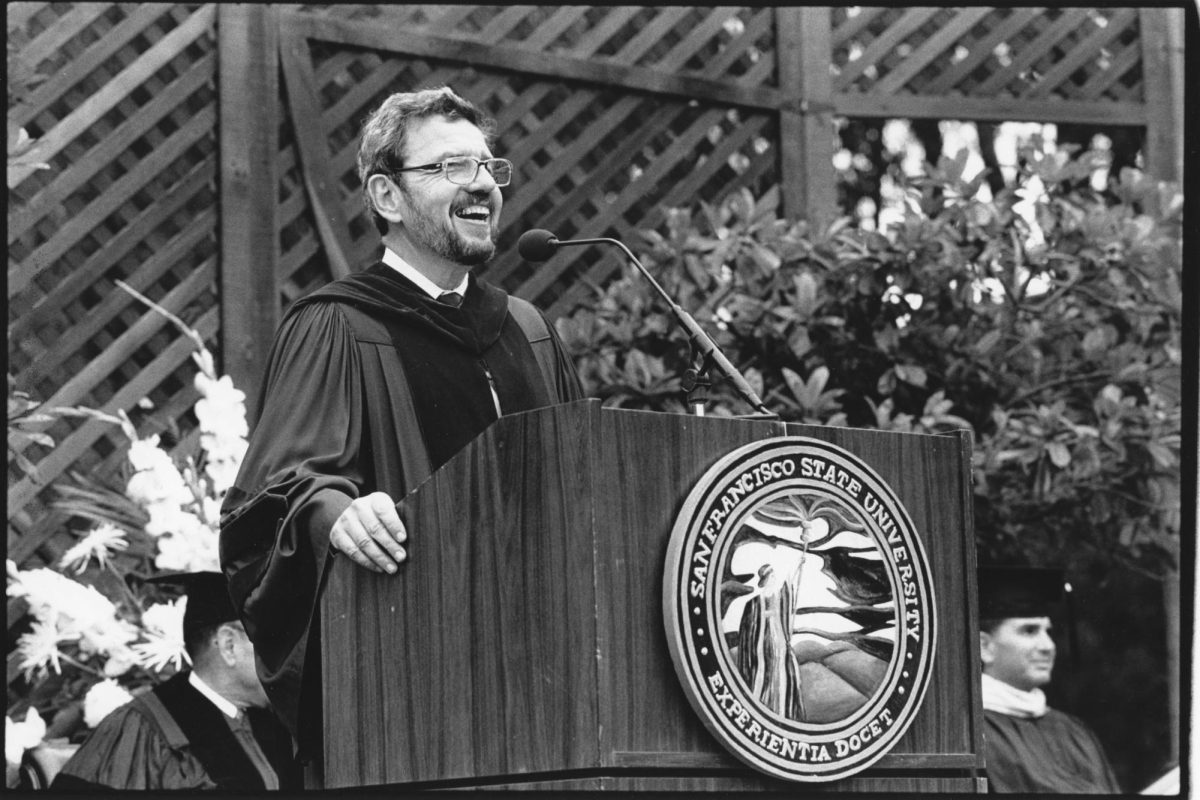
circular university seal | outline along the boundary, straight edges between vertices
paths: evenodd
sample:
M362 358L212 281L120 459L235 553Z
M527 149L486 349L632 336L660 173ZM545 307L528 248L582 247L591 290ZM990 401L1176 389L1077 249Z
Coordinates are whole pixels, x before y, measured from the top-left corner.
M795 781L833 781L862 771L885 754L909 726L925 692L933 661L936 625L932 582L925 554L909 516L889 486L859 458L835 445L804 437L783 437L753 443L730 453L709 469L690 493L673 528L664 569L664 620L672 658L687 696L706 726L731 753L763 773Z

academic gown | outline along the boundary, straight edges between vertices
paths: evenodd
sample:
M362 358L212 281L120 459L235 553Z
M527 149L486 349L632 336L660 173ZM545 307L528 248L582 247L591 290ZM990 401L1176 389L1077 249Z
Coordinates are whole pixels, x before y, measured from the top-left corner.
M1074 716L1049 708L1044 716L1036 718L1016 717L985 709L985 737L987 773L990 791L1009 793L1072 793L1097 794L1120 793L1120 787L1098 739L1088 727Z
M390 267L381 263L328 285L295 303L283 319L269 355L258 420L238 476L225 501L220 541L221 563L256 650L263 685L306 758L320 757L318 598L330 556L328 532L352 499L383 490L397 501L497 419L490 382L506 415L583 397L573 366L549 325L552 369L544 373L524 332L508 311L508 295L472 275L461 308L451 308L434 300Z
M107 715L56 776L50 788L57 791L216 789L241 792L262 792L267 785L254 760L236 737L226 715L189 683L186 673L179 673L152 690L186 738L186 743L174 744L151 713L135 699ZM246 716L261 751L278 780L280 789L301 789L301 771L292 754L292 745L288 732L269 710L245 709Z

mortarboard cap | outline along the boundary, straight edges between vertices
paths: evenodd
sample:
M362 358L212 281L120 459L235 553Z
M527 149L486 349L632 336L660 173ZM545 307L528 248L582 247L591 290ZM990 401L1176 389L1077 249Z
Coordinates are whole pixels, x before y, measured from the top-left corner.
M238 616L230 598L226 579L220 572L193 572L189 573L168 573L148 578L146 582L181 586L187 597L183 623L184 640L190 642L195 634L225 622L238 621Z
M979 614L980 620L992 620L1019 617L1038 617L1051 616L1053 610L1063 600L1065 585L1063 569L1008 566L980 566L978 571Z

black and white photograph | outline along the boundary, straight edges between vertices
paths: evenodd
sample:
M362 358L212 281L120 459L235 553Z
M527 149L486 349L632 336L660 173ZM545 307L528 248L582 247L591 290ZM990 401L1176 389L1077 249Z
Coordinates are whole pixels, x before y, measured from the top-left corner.
M509 5L7 2L8 479L6 789L49 796L203 791L248 796L535 792L592 797L1091 795L1187 795L1194 784L1193 708L1200 341L1196 211L1184 196L1196 179L1200 2L1172 0L1153 5Z

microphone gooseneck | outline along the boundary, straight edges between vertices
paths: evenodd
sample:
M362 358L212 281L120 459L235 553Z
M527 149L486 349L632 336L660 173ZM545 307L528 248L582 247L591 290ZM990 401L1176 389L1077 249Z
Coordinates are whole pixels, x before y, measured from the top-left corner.
M688 312L677 303L673 299L626 246L618 240L606 237L568 240L560 240L552 232L542 229L533 229L521 235L518 241L518 252L525 260L536 262L548 260L560 247L599 244L613 245L621 249L630 261L665 301L678 322L688 334L695 349L721 371L744 399L758 412L771 417L779 416L769 410L741 373L728 359L715 343Z

